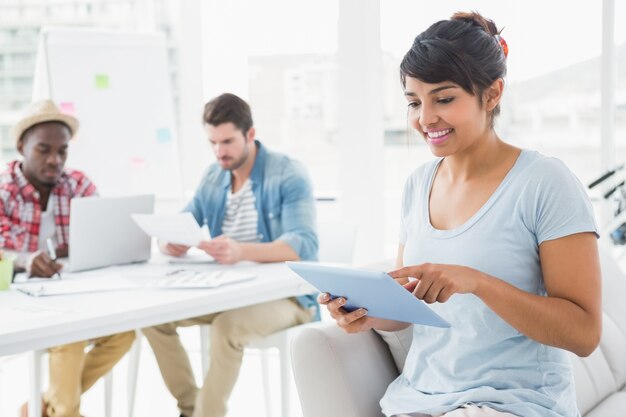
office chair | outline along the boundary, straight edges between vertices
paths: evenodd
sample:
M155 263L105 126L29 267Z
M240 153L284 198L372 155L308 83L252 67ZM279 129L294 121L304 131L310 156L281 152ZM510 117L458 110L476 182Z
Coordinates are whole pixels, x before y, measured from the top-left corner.
M290 416L292 379L293 379L291 364L291 339L303 329L317 324L315 323L309 323L282 330L250 344L246 349L258 349L260 352L266 412L267 417L274 417L271 405L271 386L269 382L269 367L270 349L277 349L279 353L281 384L281 416L286 417ZM353 263L354 250L357 232L357 225L352 223L328 222L323 222L318 225L318 233L319 243L318 258L320 262L350 265ZM201 344L208 345L208 326L201 326ZM208 368L208 346L202 346L202 364Z

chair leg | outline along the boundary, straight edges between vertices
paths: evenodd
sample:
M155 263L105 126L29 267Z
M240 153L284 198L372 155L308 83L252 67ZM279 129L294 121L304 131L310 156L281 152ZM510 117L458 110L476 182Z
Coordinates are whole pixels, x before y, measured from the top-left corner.
M6 404L5 395L4 377L3 372L2 364L0 361L0 404ZM1 407L0 411L2 411Z
M112 413L112 398L113 376L113 369L108 373L107 373L104 379L104 385L105 417L111 417Z
M29 415L34 416L40 416L42 412L41 407L41 361L42 355L46 352L43 350L29 352L29 364L30 384L29 405L28 403Z
M290 413L291 385L292 372L291 371L291 362L288 337L283 333L279 346L281 377L281 409L282 417L288 417Z
M209 352L210 346L210 325L199 325L200 335L200 349L202 372L202 380L206 376L209 369L210 363L210 356Z
M136 330L136 337L129 354L129 359L127 381L127 407L128 417L132 417L134 412L136 389L140 359L142 340L142 334L140 330Z
M269 356L269 348L260 348L259 351L261 361L263 384L264 396L265 400L266 416L271 417L273 416L272 409L271 394L270 381Z
M275 333L258 342L252 343L250 348L259 350L261 358L264 394L266 406L266 413L268 417L272 417L276 415L272 412L271 397L271 387L269 367L269 353L270 349L274 348L278 349L280 364L281 410L280 416L289 417L291 409L292 378L290 344L292 333L292 329L288 329L283 331Z

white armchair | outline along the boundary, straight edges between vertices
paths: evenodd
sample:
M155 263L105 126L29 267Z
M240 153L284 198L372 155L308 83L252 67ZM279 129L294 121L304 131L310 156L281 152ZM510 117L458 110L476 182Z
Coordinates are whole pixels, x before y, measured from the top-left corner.
M379 402L387 387L398 375L398 370L390 353L389 347L378 334L372 331L350 335L345 333L333 323L324 323L314 328L303 329L295 338L292 344L292 366L304 417L382 417Z
M319 327L305 329L297 335L292 346L292 366L304 417L382 417L379 401L391 381L397 377L409 344L406 334L387 333L380 335L372 331L358 334L346 334L332 322ZM601 248L601 261L603 280L603 333L600 345L587 359L571 354L573 365L579 410L584 417L626 417L626 301L626 278L607 248Z

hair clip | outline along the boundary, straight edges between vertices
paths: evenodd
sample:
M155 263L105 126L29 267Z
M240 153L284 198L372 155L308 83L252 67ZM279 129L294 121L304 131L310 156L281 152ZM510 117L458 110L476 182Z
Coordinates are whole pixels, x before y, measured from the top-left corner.
M505 60L508 56L508 52L509 52L507 43L506 42L502 36L498 34L495 35L495 36L503 51L505 58Z

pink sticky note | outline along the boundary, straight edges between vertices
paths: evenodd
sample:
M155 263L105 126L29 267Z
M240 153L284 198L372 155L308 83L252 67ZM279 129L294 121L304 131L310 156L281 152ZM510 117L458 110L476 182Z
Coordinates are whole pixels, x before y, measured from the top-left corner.
M62 113L73 116L75 115L75 108L74 103L70 102L61 102L60 105L60 109Z
M134 156L130 158L130 166L133 168L143 168L145 165L145 159L141 157L137 156Z

